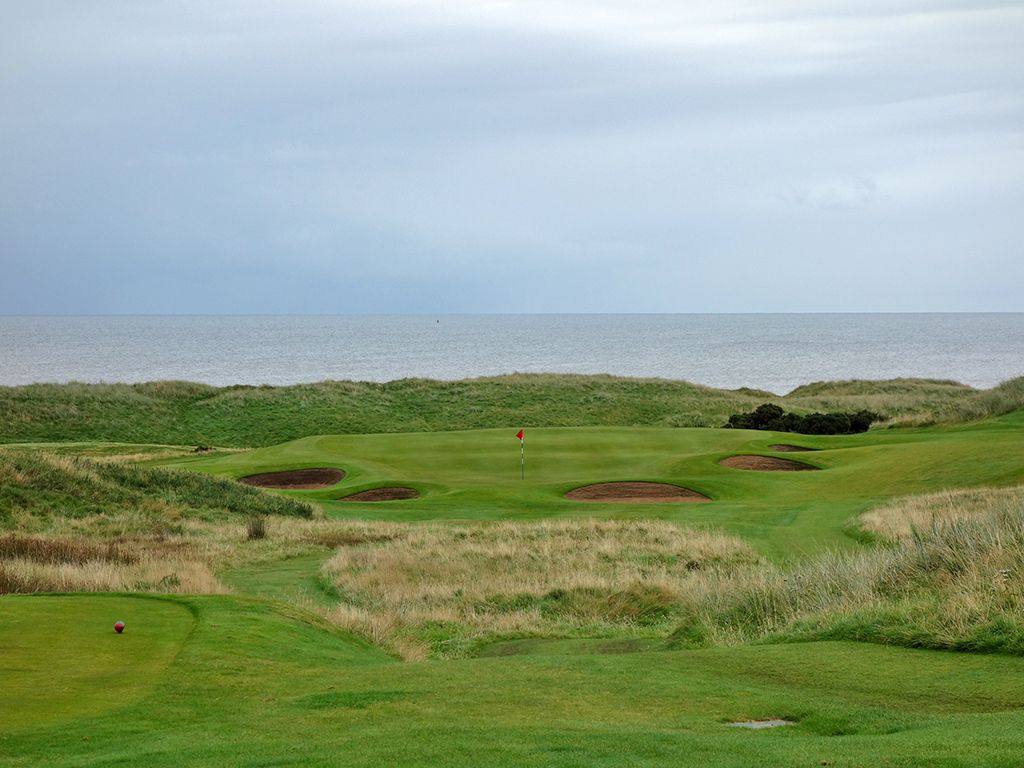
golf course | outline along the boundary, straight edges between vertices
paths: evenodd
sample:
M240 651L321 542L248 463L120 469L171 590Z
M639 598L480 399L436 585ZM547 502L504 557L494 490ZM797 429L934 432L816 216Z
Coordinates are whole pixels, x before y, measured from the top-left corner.
M669 382L572 376L517 377L489 380L220 389L171 381L144 385L55 385L0 388L0 766L259 766L1010 766L1024 751L1024 379L986 391L936 381L842 382L809 386L783 398ZM721 428L729 415L770 401L800 413L871 408L882 418L866 433L826 435ZM518 419L510 402L531 402Z

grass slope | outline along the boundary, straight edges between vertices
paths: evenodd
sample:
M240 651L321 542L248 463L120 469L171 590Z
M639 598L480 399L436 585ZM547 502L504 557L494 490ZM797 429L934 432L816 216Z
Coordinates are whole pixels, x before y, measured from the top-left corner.
M153 519L154 524L169 526L183 518L214 520L240 515L262 514L311 517L314 509L299 500L266 494L250 487L199 474L144 467L117 462L99 462L85 457L57 455L39 450L0 448L0 531L13 526L17 517L20 527L26 527L28 518L105 516L116 517L125 512Z
M751 390L718 390L681 381L600 376L519 374L451 382L410 379L381 384L358 382L327 382L286 387L215 387L184 382L155 382L143 384L43 384L0 388L0 442L73 441L114 441L184 445L265 446L309 435L452 430L529 425L546 426L719 426L731 415L770 400L795 411L872 409L895 419L921 422L975 419L1024 407L1024 376L989 390L976 390L954 382L904 379L878 382L833 382L804 386L783 398Z
M47 716L0 720L0 766L102 766L143 763L152 767L206 765L401 766L726 766L991 766L1015 764L1024 747L1024 660L898 649L848 643L823 643L611 655L530 655L401 665L310 616L267 603L223 597L177 598L170 602L99 596L57 597L0 597L0 616L19 615L18 623L0 623L0 647L17 647L0 661L10 670L45 662L56 680L92 664L97 647L105 643L121 652L154 638L178 650L170 662L162 655L142 686L101 675L77 677L74 688L82 703L73 710L59 709L66 696L56 685L39 692L25 675L4 676L7 700L33 696ZM49 632L71 606L82 636L51 662ZM767 732L750 732L725 726L729 721L774 717L792 718L798 725ZM127 611L135 616L120 639L108 630L113 616ZM153 612L182 605L182 619L159 620Z
M175 466L237 478L250 473L302 467L337 466L349 473L340 484L323 491L296 492L294 496L318 501L330 516L413 521L429 519L486 520L555 517L650 517L716 527L742 536L773 556L786 557L832 545L850 544L843 530L851 517L889 497L960 487L1009 485L1024 481L1024 416L1023 412L961 426L876 431L845 437L809 437L739 430L599 428L529 430L527 437L527 480L519 480L519 447L510 430L311 437L246 453L167 460ZM678 483L712 497L712 503L647 505L591 504L564 500L563 493L582 484L612 480L648 480ZM754 472L721 467L717 461L733 453L765 453L777 442L794 442L820 450L786 455L823 468L818 472ZM384 485L410 485L424 494L419 499L369 504L334 501L347 493Z

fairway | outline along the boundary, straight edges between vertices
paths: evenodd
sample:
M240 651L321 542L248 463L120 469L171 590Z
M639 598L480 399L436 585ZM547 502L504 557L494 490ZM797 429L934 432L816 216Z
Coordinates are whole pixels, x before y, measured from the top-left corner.
M317 501L330 517L408 521L435 519L460 520L536 519L546 517L641 517L667 519L739 534L768 554L778 558L851 543L843 530L853 516L890 497L962 487L1010 485L1024 481L1024 411L962 426L874 431L859 435L831 437L720 429L593 428L528 429L525 480L520 479L519 453L513 430L371 435L332 435L311 437L253 451L219 456L169 459L164 464L235 478L254 474L310 467L334 467L347 473L342 481L325 489L295 492L298 497ZM708 503L662 504L590 503L565 499L565 494L583 485L612 481L648 481L674 484L711 498ZM799 454L800 461L821 471L760 471L722 466L719 462L733 455L795 455L771 450L781 443L816 449ZM420 498L360 504L340 501L341 497L384 486L412 487Z
M160 635L166 647L146 674L146 689L134 685L128 698L123 673L65 678L74 665L90 665L102 638L85 630L73 647L62 652L67 667L45 667L84 704L61 710L61 723L33 708L32 721L3 719L0 765L103 766L144 759L147 765L466 766L548 765L553 766L790 766L794 765L899 766L1009 765L1024 748L1024 659L888 648L854 643L823 643L601 655L594 647L542 649L528 655L401 665L308 614L261 602L234 598L180 598L164 601L99 596L61 597L0 598L2 613L44 627L71 615L87 627L114 612L135 612L130 631ZM796 725L756 734L728 727L729 722L777 717L792 720ZM0 631L0 647L9 648L24 632L7 622ZM25 694L5 677L5 694ZM113 687L122 695L113 702L106 692Z

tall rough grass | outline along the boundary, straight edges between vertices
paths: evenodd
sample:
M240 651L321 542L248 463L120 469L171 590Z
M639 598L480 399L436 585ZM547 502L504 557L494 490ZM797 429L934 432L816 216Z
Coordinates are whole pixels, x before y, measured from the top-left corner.
M659 426L698 427L721 426L732 413L748 411L766 401L797 412L869 410L884 414L894 422L923 423L961 421L1004 413L1024 406L1024 376L989 390L977 390L954 382L912 379L815 383L800 387L783 397L750 389L721 390L680 381L628 378L598 375L515 374L451 382L409 379L385 383L332 381L283 387L212 387L184 382L154 382L146 384L44 384L0 388L0 442L96 440L183 445L258 446L274 444L312 434L397 432L503 427L517 422L555 426Z
M223 479L188 472L144 467L122 462L99 461L85 457L60 455L34 450L0 449L0 529L12 526L15 518L59 516L70 517L104 514L114 516L122 512L147 512L155 519L170 523L183 518L223 519L230 516L259 514L311 518L316 511L309 504Z
M145 557L132 564L121 564L100 560L55 563L23 558L0 559L0 593L119 591L206 594L226 591L207 564L198 561Z
M736 538L691 531L669 523L653 521L547 521L533 523L391 526L389 539L340 549L322 569L343 599L329 617L337 623L394 649L407 658L460 655L488 639L528 635L611 635L625 633L664 634L671 626L683 597L700 572L721 572L758 559L748 546Z
M977 488L951 490L896 499L888 503L860 515L856 522L862 530L889 541L907 540L917 532L926 531L955 522L976 519L981 516L1000 513L1011 514L1024 503L1024 488Z
M148 468L30 450L0 449L0 531L9 531L0 537L0 592L125 590L129 591L216 592L225 590L213 573L218 565L231 559L233 548L230 537L244 542L243 520L271 516L305 519L314 515L310 505L228 481L188 473Z
M212 551L192 541L145 538L112 540L83 537L24 535L11 533L0 537L0 593L99 591L130 591L208 593L226 591L212 570Z
M958 498L939 495L905 501L864 517L879 532L892 533L888 544L854 552L826 553L787 570L767 565L714 579L701 579L685 596L682 621L673 636L675 643L694 645L743 642L760 639L852 639L929 648L1024 653L1024 491L1008 492L966 492Z

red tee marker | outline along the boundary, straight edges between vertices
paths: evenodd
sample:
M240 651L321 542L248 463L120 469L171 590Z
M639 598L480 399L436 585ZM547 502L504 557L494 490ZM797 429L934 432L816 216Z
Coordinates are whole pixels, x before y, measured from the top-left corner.
M120 634L124 631L125 627L125 623L122 621L117 621L114 626L115 632Z

